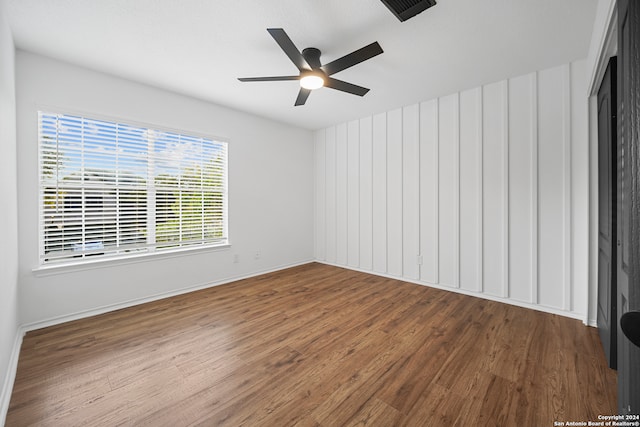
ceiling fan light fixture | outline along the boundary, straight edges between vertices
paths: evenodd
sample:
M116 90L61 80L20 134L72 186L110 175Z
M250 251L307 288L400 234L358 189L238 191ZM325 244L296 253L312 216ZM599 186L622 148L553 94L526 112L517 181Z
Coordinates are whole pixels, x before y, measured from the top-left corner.
M305 89L312 90L318 89L324 86L325 82L324 76L318 72L309 72L301 76L300 81L300 86Z

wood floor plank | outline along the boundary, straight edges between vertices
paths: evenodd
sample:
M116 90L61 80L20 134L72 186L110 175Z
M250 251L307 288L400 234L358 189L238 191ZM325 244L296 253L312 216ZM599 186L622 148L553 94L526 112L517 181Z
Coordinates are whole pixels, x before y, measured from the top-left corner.
M517 384L501 377L485 371L480 371L475 374L470 386L471 387L461 398L466 398L470 389L474 391L471 397L467 411L461 413L456 422L462 425L505 426L518 425L524 423L518 418L517 409L520 402L520 392Z
M164 407L166 401L174 399L182 394L184 380L175 367L172 367L142 378L136 382L130 383L117 390L111 391L95 399L85 400L82 404L49 414L43 421L43 425L62 426L86 426L90 425L109 426L132 424L132 420L142 420L146 413L154 413Z
M270 402L268 414L264 415L264 425L295 425L299 419L313 419L312 412L342 386L352 380L359 370L381 354L385 354L389 348L397 345L398 341L384 333L373 329L369 329L364 331L345 346L328 353L316 353L307 363L308 369L296 378L292 378L287 388L283 389L276 401Z
M441 386L436 383L431 383L416 405L414 405L399 425L404 426L422 426L429 427L465 425L457 421L465 414L476 415L469 412L471 401L468 397L460 396ZM480 424L472 423L469 425L482 425Z
M349 420L344 424L346 427L369 426L389 426L398 425L400 421L404 418L400 412L381 401L375 398L367 401L363 407Z
M245 422L261 404L271 396L277 395L281 383L286 380L288 376L296 374L304 357L294 350L286 348L267 355L259 361L237 368L233 375L215 382L216 376L206 378L192 376L191 379L198 381L203 385L210 385L202 390L207 398L198 397L180 401L175 405L167 405L159 411L153 413L142 419L142 423L152 425L160 425L175 412L189 414L189 423L200 423L204 425L252 425ZM215 411L208 410L211 406L215 407Z
M326 265L313 263L30 332L24 337L6 426L218 425L225 426L387 426L500 425L539 426L565 420L597 420L598 414L616 414L616 373L608 368L596 331L575 320Z

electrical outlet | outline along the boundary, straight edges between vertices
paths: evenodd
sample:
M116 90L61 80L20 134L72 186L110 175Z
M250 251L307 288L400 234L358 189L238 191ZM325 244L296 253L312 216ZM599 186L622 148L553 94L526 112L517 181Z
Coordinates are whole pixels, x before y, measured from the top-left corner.
M234 254L233 261L234 263L238 263L239 261L239 256L238 254Z
M418 265L422 265L423 263L423 257L422 255L418 255L417 258L417 263Z
M260 259L261 255L261 254L259 250L255 252L255 258L256 260Z

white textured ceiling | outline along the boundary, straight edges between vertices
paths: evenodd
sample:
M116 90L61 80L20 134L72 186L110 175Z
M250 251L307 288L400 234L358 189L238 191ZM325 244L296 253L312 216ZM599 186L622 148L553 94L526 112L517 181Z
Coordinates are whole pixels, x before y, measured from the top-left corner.
M437 5L403 23L399 22L379 0L8 0L8 14L17 47L111 74L170 90L308 129L316 129L465 89L586 57L596 8L597 0L439 0ZM334 77L372 89L364 98L325 88L313 92L304 106L293 107L299 86L296 82L240 83L237 77L297 74L297 70L265 29L272 27L283 27L298 48L315 47L323 51L322 62L326 63L377 40L385 53L339 73Z

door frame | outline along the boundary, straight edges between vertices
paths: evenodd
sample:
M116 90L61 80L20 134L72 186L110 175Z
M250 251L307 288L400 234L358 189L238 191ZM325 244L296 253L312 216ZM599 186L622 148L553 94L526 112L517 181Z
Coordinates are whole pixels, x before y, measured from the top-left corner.
M590 73L588 83L589 159L589 270L588 274L589 284L587 307L584 323L597 328L598 272L597 268L598 258L598 169L598 134L597 130L598 114L598 104L597 99L598 91L608 65L610 58L617 55L617 8L615 0L610 0L608 7L602 18L605 24L600 35L594 33L592 42L599 36L598 46L599 50L594 57L589 56L593 63L591 70L587 69ZM588 66L592 64L588 62Z

